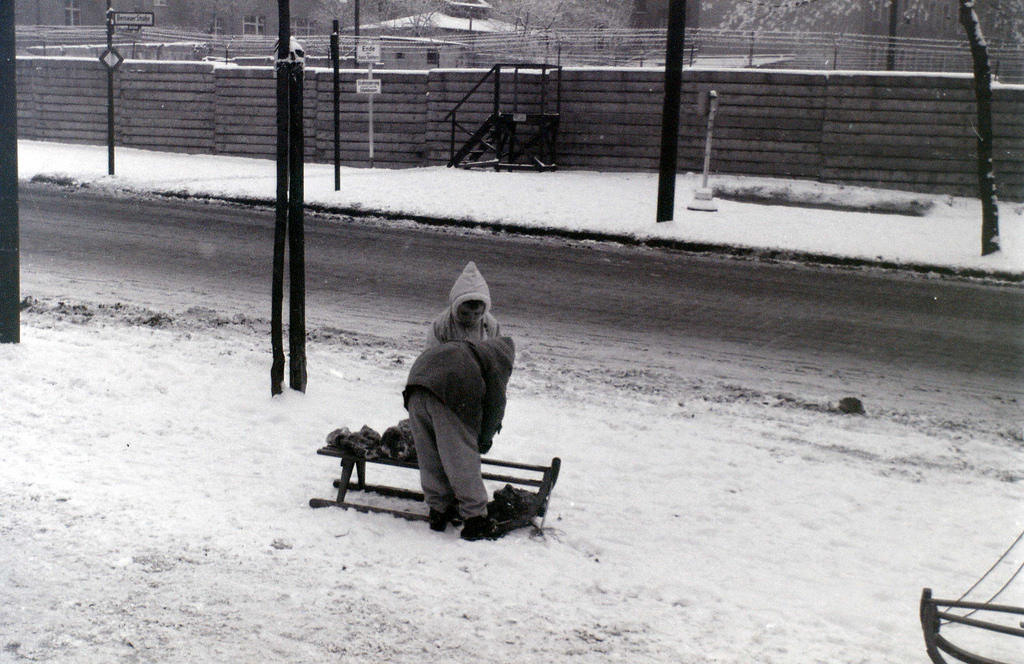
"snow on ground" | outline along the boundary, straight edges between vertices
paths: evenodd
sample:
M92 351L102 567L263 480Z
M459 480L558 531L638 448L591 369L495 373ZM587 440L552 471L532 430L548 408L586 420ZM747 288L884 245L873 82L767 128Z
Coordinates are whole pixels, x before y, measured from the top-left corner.
M314 455L328 431L340 426L385 428L403 416L399 392L416 349L404 341L311 344L309 391L270 398L266 321L227 320L200 308L167 318L126 305L62 307L56 300L39 300L23 313L23 343L0 347L0 372L5 378L0 476L1 647L10 661L109 662L327 661L424 662L903 662L926 661L915 607L923 586L933 586L939 596L958 595L990 566L1024 525L1019 501L1024 465L1019 432L978 436L950 422L837 414L824 404L792 404L700 379L667 393L612 387L602 377L560 385L557 365L514 374L506 423L491 456L543 463L560 454L564 465L542 536L519 530L499 542L462 542L454 531L434 534L422 523L307 506L309 497L331 497L336 460ZM987 598L1022 559L1018 549L975 595ZM371 479L416 487L415 474L370 466ZM1024 588L1016 583L1001 601L1024 604ZM982 652L1010 656L1007 644L984 643Z
M679 175L676 191L674 222L655 223L658 173L612 173L576 171L502 173L433 167L406 169L341 169L341 191L335 192L332 164L305 164L305 201L333 208L349 208L534 227L581 231L636 238L657 238L883 261L1017 274L1024 274L1024 203L1001 203L1000 236L1004 250L987 257L980 257L980 203L973 199L878 190L805 181L715 175L709 183L717 190L747 195L755 194L807 204L927 209L925 216L839 211L812 207L770 206L718 199L718 213L687 210L693 191L702 181L696 174ZM273 160L160 152L117 147L115 177L107 176L107 147L19 140L19 178L57 178L102 187L274 201L277 169Z
M519 530L497 542L462 542L454 531L437 535L420 523L306 505L310 497L331 497L337 462L314 454L328 432L340 426L386 428L404 416L399 394L419 340L382 325L379 336L321 340L309 345L309 390L270 398L267 322L198 308L140 307L75 300L77 285L34 274L38 288L22 314L22 344L0 346L0 373L4 378L0 467L0 661L107 662L589 662L842 664L926 661L916 609L922 586L932 586L940 597L956 597L993 564L1024 526L1019 493L1024 474L1021 421L975 432L940 413L841 415L827 404L764 395L755 372L727 387L694 371L692 381L663 389L594 375L559 381L566 367L522 353L510 386L509 410L491 456L543 464L558 454L564 465L542 534ZM483 208L477 189L499 175L422 169L390 172L346 171L344 200L374 207L397 199L454 217L475 211L550 223L560 209L566 224L641 228L652 186L647 175L544 173L565 200L511 199L507 208ZM191 156L183 172L179 156L119 150L120 172L146 174L109 179L96 148L22 144L22 176L59 171L92 185L191 189L202 186L266 194L249 161ZM749 219L778 228L806 213L789 208L735 204ZM1024 559L1018 546L971 596L988 598ZM721 215L677 219L675 233L724 232ZM1000 636L976 644L983 654L1016 662L1020 645ZM416 487L414 474L371 467L371 479ZM858 225L867 214L815 212L821 224ZM971 204L956 200L923 219L954 219ZM1024 605L1024 584L1017 582L999 600ZM951 625L942 631L966 646L977 636ZM878 217L884 229L916 219ZM993 266L966 255L947 263ZM889 248L902 259L918 244Z

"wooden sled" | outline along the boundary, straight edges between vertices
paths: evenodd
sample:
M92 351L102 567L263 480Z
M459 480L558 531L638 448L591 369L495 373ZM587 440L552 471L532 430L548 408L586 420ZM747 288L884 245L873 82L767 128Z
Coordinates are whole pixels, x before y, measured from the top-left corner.
M334 446L324 446L317 450L318 455L340 458L341 477L333 483L338 490L335 500L311 498L308 505L313 508L333 506L365 512L382 513L405 519L428 521L428 514L353 502L346 500L350 491L372 492L381 495L422 502L425 496L419 491L384 485L375 485L366 483L366 464L374 464L418 470L418 464L413 461L398 461L384 458L362 459ZM498 529L501 534L521 527L536 526L533 519L544 518L551 492L557 480L560 468L560 458L554 457L549 466L532 465L486 458L481 459L482 465L504 468L518 471L516 475L482 472L483 480L537 488L527 512L509 520L498 521ZM353 470L356 474L356 481L352 482Z
M1019 628L967 617L977 611L1006 613L1024 616L1024 608L984 603L933 599L931 588L924 588L920 603L920 616L927 652L933 664L950 664L942 655L946 654L965 664L1007 664L990 658L969 652L951 642L940 634L941 623L946 622L961 624L988 631L1020 637L1024 637L1024 621ZM966 615L958 615L940 609L940 607L969 609L970 613Z

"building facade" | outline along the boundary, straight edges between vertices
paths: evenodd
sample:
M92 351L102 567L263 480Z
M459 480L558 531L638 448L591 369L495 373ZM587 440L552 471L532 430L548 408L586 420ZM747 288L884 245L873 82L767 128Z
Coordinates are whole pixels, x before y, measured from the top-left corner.
M276 0L110 0L114 11L137 12L153 12L155 26L226 35L261 36L275 36L278 31L278 6ZM64 26L104 26L108 0L15 0L15 16L17 25ZM318 0L290 0L292 33L297 36L328 33L331 27L325 2Z

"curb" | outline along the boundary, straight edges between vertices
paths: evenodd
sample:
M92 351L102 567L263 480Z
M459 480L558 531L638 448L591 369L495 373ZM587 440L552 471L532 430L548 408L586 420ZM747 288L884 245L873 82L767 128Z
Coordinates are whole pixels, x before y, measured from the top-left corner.
M712 254L774 262L795 262L833 267L854 268L872 268L1016 284L1024 283L1024 274L1001 271L988 271L975 268L960 268L920 263L904 263L789 250L755 248L732 245L657 238L642 239L616 234L545 227L531 227L499 222L491 222L458 218L421 215L382 210L306 203L305 208L314 212L359 218L371 217L380 219L409 221L428 226L466 228L528 236L562 238L572 240L607 242L631 246L639 246L698 254ZM180 191L151 192L164 197L197 200L212 200L257 207L274 207L276 203L268 199L256 198L186 194Z

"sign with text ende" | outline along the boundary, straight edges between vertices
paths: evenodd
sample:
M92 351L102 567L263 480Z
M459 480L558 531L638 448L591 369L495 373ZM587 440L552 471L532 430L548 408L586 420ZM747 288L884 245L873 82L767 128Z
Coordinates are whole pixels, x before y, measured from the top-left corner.
M357 42L356 49L356 61L363 63L375 63L381 61L382 55L381 41L378 39L361 39Z
M154 12L112 12L112 25L120 27L133 27L154 26Z

